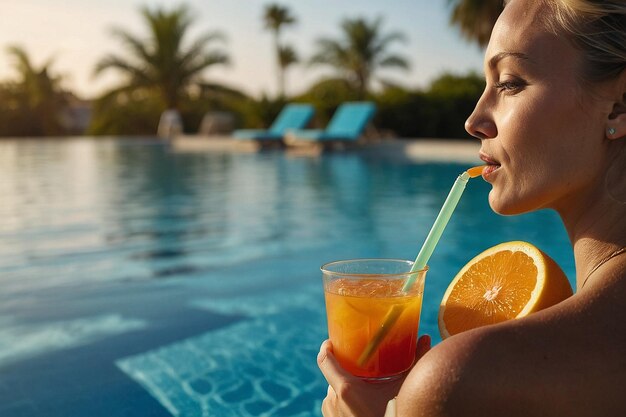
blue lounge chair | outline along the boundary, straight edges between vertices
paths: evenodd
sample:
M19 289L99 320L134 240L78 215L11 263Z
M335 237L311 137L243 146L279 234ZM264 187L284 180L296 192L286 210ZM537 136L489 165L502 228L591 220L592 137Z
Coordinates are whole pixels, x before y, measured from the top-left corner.
M282 142L285 133L289 129L302 129L308 124L314 114L314 110L313 106L306 104L288 104L283 109L268 130L254 129L247 129L237 130L233 132L233 136L237 139L244 140L253 140L263 142Z
M356 142L362 134L376 111L376 107L374 103L370 102L346 102L339 107L334 114L325 130L316 129L302 130L298 130L290 129L287 133L289 144L297 145L300 142Z

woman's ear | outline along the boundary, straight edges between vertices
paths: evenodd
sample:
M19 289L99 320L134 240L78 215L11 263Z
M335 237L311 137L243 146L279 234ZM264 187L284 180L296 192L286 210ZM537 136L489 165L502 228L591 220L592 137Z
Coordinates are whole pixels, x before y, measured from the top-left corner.
M610 113L606 128L606 137L609 139L617 139L626 136L626 92L621 95L621 100L616 101L613 106L612 112Z

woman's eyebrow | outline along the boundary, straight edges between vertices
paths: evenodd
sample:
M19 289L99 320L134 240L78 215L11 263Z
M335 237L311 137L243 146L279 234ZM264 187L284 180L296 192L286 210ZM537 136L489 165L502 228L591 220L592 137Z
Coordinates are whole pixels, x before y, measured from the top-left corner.
M501 52L491 57L488 64L490 69L494 69L501 60L507 58L512 57L518 59L518 60L531 61L527 54L517 52Z

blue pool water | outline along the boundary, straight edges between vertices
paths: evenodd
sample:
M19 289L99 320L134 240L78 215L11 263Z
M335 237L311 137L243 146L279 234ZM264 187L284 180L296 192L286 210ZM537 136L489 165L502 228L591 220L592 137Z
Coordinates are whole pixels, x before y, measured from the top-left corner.
M402 159L382 159L355 153L336 153L317 158L291 158L279 151L254 154L176 153L159 143L147 141L77 139L61 141L0 141L0 415L4 417L33 416L316 416L327 387L315 364L316 352L326 334L320 264L333 260L359 257L414 257L453 181L466 164L412 163ZM436 320L438 304L451 278L469 259L487 247L508 240L527 240L547 251L573 279L573 262L566 234L556 216L548 211L517 217L499 217L487 205L488 183L472 180L429 265L421 329L439 342Z

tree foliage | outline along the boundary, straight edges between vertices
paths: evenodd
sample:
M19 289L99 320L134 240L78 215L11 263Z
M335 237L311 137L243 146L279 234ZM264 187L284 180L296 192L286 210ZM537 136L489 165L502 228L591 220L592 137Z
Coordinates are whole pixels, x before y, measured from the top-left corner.
M0 102L2 106L0 113L0 134L7 136L27 136L60 135L64 134L66 130L63 121L64 112L67 107L70 96L61 87L61 77L52 73L51 68L53 62L52 58L38 68L34 66L25 49L18 46L11 46L6 49L10 59L12 59L14 68L18 75L16 80L3 83L0 87Z
M193 21L189 9L182 5L170 11L158 7L154 9L143 7L140 11L148 32L147 40L116 27L112 33L122 44L126 52L124 56L111 54L102 59L95 68L95 73L99 74L106 70L114 70L124 75L127 81L118 91L142 90L155 94L160 98L165 108L177 109L181 99L187 96L189 87L196 83L207 68L215 65L228 63L229 59L226 53L219 49L208 49L211 44L225 39L220 32L207 32L189 43L185 42L186 36Z
M274 41L274 45L277 67L277 79L279 100L285 97L285 76L287 68L298 61L297 55L293 47L283 44L280 38L281 31L285 26L294 25L297 21L288 8L277 4L270 4L265 7L263 18L265 24L265 28L269 30L273 33Z
M473 73L463 76L444 74L432 82L429 88L424 91L409 91L398 87L386 89L376 97L379 108L376 122L379 127L393 131L397 137L414 138L420 137L441 138L460 138L468 136L464 128L465 121L473 110L485 86L484 78Z
M311 63L329 65L340 72L356 90L359 97L365 97L369 91L371 81L377 71L386 67L392 67L404 69L409 69L408 60L402 56L389 51L391 45L398 42L404 42L406 39L403 33L399 32L384 33L382 27L383 19L379 17L371 21L362 18L348 19L343 20L341 24L341 39L321 38L317 40L317 51L311 59Z
M464 128L465 120L472 112L485 86L484 78L474 73L459 75L446 73L434 80L426 90L409 89L396 85L388 85L382 91L368 94L365 99L376 103L378 110L373 123L377 129L387 135L392 135L399 138L418 138L422 137L439 138L460 138L468 136ZM319 81L302 94L294 98L294 100L313 104L316 109L315 125L321 128L325 127L336 110L342 103L360 99L352 86L344 78L332 78Z
M494 25L503 8L503 0L448 0L451 10L450 22L454 25L458 26L463 36L469 40L477 42L482 47L486 46L489 40Z

